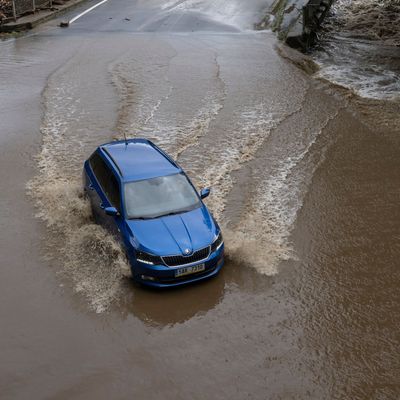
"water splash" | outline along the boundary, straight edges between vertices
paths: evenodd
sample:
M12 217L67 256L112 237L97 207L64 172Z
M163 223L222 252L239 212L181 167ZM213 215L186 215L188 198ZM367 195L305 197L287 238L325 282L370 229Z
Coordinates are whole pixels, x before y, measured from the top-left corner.
M290 138L291 146L283 148L276 146L275 153L269 153L268 170L256 186L254 193L248 201L246 207L248 211L242 218L231 227L230 236L234 237L233 243L236 256L251 260L251 264L259 273L269 275L277 273L279 263L284 260L296 259L296 255L290 241L290 236L296 220L298 213L302 206L313 176L318 167L324 162L326 151L330 146L319 141L329 123L339 115L340 108L336 108L327 113L319 127L304 128L300 127L296 130L295 135ZM347 106L345 101L343 108Z
M350 89L360 96L366 98L391 100L399 98L400 88L400 58L398 50L400 43L400 5L399 1L375 0L340 0L334 3L332 14L326 21L319 46L314 53L317 62L321 67L318 76Z
M333 4L332 10L334 18L328 19L326 26L327 29L335 31L339 28L343 31L353 36L361 39L378 41L382 44L396 46L400 46L400 30L399 26L400 20L400 1L396 0L339 0Z
M47 255L59 268L58 273L67 276L76 291L81 293L87 299L90 306L95 312L102 312L114 301L118 299L122 284L122 279L129 271L129 265L122 249L112 236L93 221L90 205L83 193L81 179L83 161L98 144L109 139L106 135L95 135L99 128L105 126L108 116L103 113L90 111L89 103L95 110L102 110L104 105L96 105L91 97L85 98L82 94L81 82L64 78L63 69L54 74L49 80L43 95L45 109L41 127L42 139L41 151L37 157L38 165L38 173L27 185L28 192L34 200L38 210L37 216L45 222L49 229L46 244ZM103 94L100 101L106 101L103 88L99 83L97 87ZM92 121L91 132L87 132L88 121Z
M232 177L232 173L240 168L245 163L253 159L257 151L262 144L268 137L271 131L277 124L279 120L278 116L266 109L265 105L261 103L253 107L248 107L244 109L239 117L238 127L236 131L231 134L228 141L221 146L220 150L213 161L200 176L201 185L215 187L213 194L213 203L209 206L217 218L222 220L226 204L226 199L228 194L233 187L234 181Z

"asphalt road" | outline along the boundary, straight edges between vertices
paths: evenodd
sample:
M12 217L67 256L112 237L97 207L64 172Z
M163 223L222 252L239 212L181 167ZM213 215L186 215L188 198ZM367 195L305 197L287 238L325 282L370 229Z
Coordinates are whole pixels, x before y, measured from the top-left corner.
M381 125L370 104L357 105L349 95L321 81L315 81L278 54L272 33L251 30L268 5L262 1L108 1L63 30L56 25L95 3L90 2L20 38L0 43L0 322L0 391L2 399L332 399L393 399L399 397L399 342L398 245L392 241L399 229L398 194L399 140L391 124ZM124 135L150 138L178 159L199 187L210 185L214 190L207 203L224 228L228 259L223 272L214 280L179 290L160 293L139 288L129 280L122 250L92 222L80 190L82 162L98 144Z

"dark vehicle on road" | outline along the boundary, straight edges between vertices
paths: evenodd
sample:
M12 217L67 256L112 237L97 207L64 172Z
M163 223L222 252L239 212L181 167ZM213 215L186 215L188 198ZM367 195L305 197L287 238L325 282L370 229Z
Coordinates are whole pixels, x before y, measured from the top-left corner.
M218 274L224 263L224 244L220 228L202 200L209 195L210 189L204 189L199 193L179 165L149 140L141 139L132 139L125 141L116 141L101 145L84 164L83 178L85 191L89 198L95 219L118 238L122 242L130 262L133 278L143 284L158 287L176 286L209 278Z

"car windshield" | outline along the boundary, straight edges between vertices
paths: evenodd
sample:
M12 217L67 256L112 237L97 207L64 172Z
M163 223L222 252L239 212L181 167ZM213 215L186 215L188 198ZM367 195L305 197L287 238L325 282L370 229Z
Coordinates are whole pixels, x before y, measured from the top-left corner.
M177 174L173 175L165 176L150 179L132 182L126 184L124 189L126 213L128 219L143 218L155 218L160 216L173 214L191 210L201 206L198 195L184 174Z

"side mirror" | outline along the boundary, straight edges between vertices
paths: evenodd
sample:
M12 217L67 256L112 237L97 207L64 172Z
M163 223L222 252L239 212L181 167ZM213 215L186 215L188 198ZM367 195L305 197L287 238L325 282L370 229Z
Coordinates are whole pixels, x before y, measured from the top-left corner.
M113 216L118 216L119 214L118 210L114 207L108 207L104 208L104 210L106 214L106 215Z
M210 190L211 192L210 188L205 188L200 191L200 195L201 199L204 199L210 195Z

